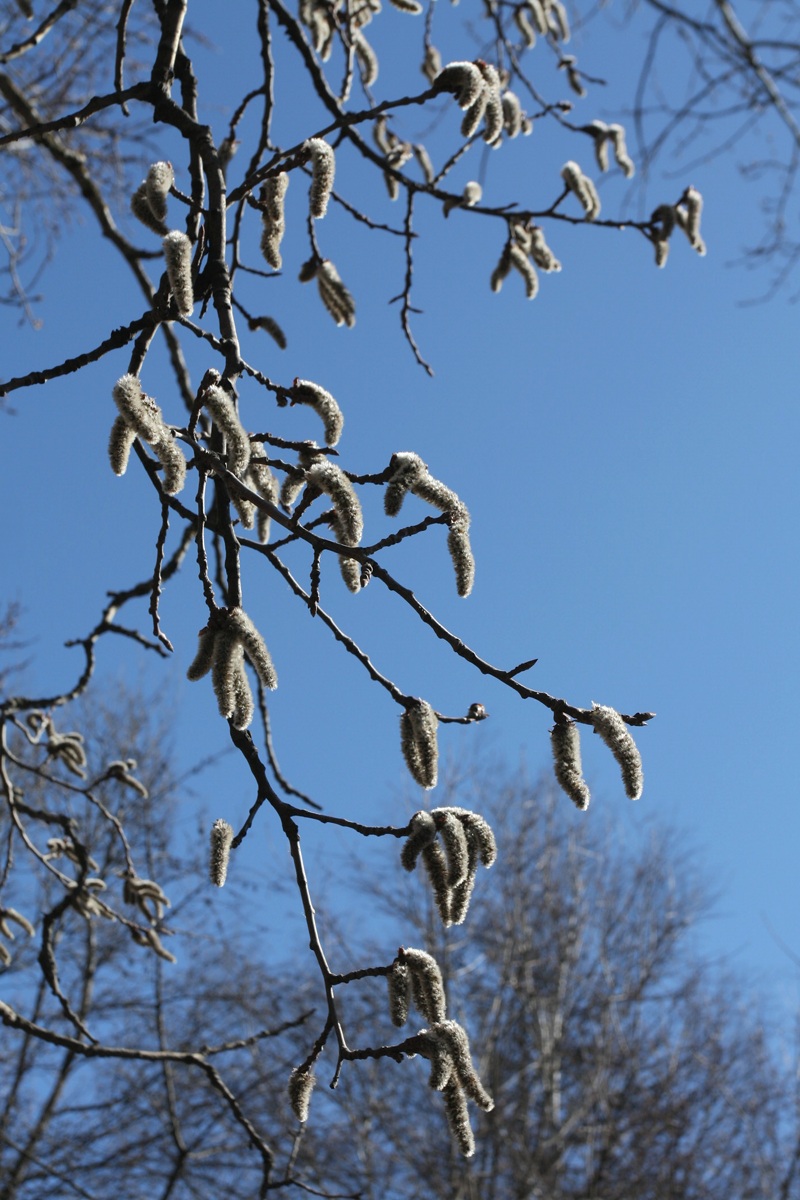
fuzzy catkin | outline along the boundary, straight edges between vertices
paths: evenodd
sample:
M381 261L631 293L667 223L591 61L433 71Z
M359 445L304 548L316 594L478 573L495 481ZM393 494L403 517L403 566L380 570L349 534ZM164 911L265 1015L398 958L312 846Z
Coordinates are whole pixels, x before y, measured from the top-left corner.
M310 215L315 219L321 219L325 216L334 181L335 169L335 160L333 148L321 138L310 138L304 144L302 149L312 160L312 179L309 197Z
M453 62L445 66L434 79L433 86L436 91L446 91L454 93L459 107L463 110L469 109L484 91L485 86L483 78L479 69L473 62Z
M351 329L355 324L355 303L352 295L342 281L334 264L328 260L323 260L317 267L312 277L316 277L319 294L323 304L338 326L345 325Z
M134 192L131 198L130 205L132 213L136 216L139 221L152 231L163 237L166 231L165 222L157 219L154 215L147 196L147 184L144 180Z
M230 609L227 624L236 635L244 651L264 686L270 690L274 690L278 683L276 671L264 639L252 621L241 608Z
M210 837L210 880L217 887L223 887L225 883L228 869L231 845L234 835L233 829L229 823L222 819L218 819L213 824Z
M568 720L558 720L550 732L556 779L566 794L581 811L588 807L590 800L589 789L582 775L579 734L576 724Z
M262 233L260 247L266 261L274 270L280 270L282 265L280 247L285 231L285 219L284 198L289 185L289 175L285 172L281 172L268 179L261 190L262 212Z
M446 1002L443 981L440 969L435 959L425 951L413 948L402 948L398 956L399 961L405 965L411 975L414 1002L423 1017L432 1024L442 1021L446 1018Z
M145 195L151 211L157 221L165 222L167 214L167 198L174 183L174 171L171 162L159 161L150 166L145 182Z
M419 785L427 790L431 790L436 786L438 774L437 717L430 704L418 699L405 708L401 716L401 747L406 764L412 776Z
M408 1018L411 994L411 978L407 966L399 960L395 960L387 976L390 1018L396 1027L402 1027L406 1022Z
M430 813L422 810L412 816L409 826L410 832L401 852L401 863L406 871L414 870L419 855L425 846L430 844L435 840L437 831L435 819Z
M333 502L336 518L338 539L343 545L354 546L359 544L363 531L363 516L360 503L351 482L340 468L328 461L322 461L312 466L306 473L307 481L329 496Z
M233 400L219 384L210 384L203 393L203 402L218 427L225 437L227 446L228 464L231 471L238 476L243 476L249 466L251 451L249 439L239 419Z
M452 1135L460 1151L464 1157L472 1157L475 1152L475 1142L469 1119L466 1099L457 1081L451 1078L442 1090L448 1124Z
M643 789L643 776L641 758L633 738L620 714L614 708L593 703L591 714L594 730L602 739L611 751L620 768L626 795L633 800L639 800Z
M344 422L344 417L335 399L328 391L312 381L296 378L292 388L292 404L303 404L312 408L323 421L326 445L333 448L338 442L342 433Z
M300 1123L305 1123L308 1118L311 1095L316 1083L316 1077L313 1073L296 1068L292 1073L289 1079L288 1086L290 1105L295 1116Z
M144 393L139 379L130 373L120 378L114 386L112 394L120 414L137 435L150 444L162 437L165 431L165 427L160 409L154 400Z
M120 414L113 423L110 435L108 448L109 458L112 469L117 476L125 475L129 459L130 451L136 438L136 432Z
M596 219L600 212L600 202L593 181L588 177L584 175L579 165L573 161L569 161L563 167L561 173L562 178L567 188L575 194L584 210L586 219L590 221Z
M468 1036L465 1029L456 1021L449 1019L437 1023L432 1031L445 1043L459 1082L465 1093L479 1105L484 1111L489 1112L494 1109L494 1101L484 1089L479 1077L473 1066Z
M178 230L173 230L164 237L162 244L164 249L167 272L171 290L180 316L190 316L194 306L191 263L192 247L188 235Z

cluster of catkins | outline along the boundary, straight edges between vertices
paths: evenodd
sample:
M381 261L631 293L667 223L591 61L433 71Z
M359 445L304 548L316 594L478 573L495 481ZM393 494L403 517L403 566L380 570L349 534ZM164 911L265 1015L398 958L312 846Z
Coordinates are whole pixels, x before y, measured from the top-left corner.
M126 471L132 446L137 436L152 447L163 469L163 489L169 495L175 495L184 487L186 473L186 461L162 415L161 409L151 397L145 394L138 378L130 373L120 378L114 386L112 394L119 413L112 427L108 449L111 466L115 474L122 476Z
M706 245L700 233L700 221L703 203L702 196L696 188L689 185L676 205L661 205L652 213L651 222L653 227L652 238L654 245L657 266L663 267L667 261L671 236L676 226L685 234L692 248L701 256L706 255Z
M504 79L493 65L479 59L473 62L459 61L447 64L433 79L433 90L451 92L464 113L461 126L462 137L470 138L483 126L482 136L487 145L498 147L504 134L513 138L521 133L528 134L532 131L532 123L523 111L518 96L504 88ZM422 69L427 72L429 64L425 62Z
M342 546L357 547L363 535L363 514L361 505L352 483L343 470L322 456L315 443L310 443L298 452L299 468L292 474L287 475L280 493L281 506L289 510L306 485L316 492L325 494L332 500L333 508L330 524L332 535ZM311 404L323 416L328 434L335 437L337 423L334 409L328 406L326 396L335 405L329 394L306 381L297 381L293 398L299 402ZM362 567L357 559L341 555L339 561L343 579L350 591L357 592L362 588Z
M247 614L239 607L216 610L200 634L197 653L187 672L189 680L198 680L211 671L213 687L221 716L230 720L235 728L243 730L250 726L254 713L254 704L245 669L245 657L250 661L265 688L273 689L277 688L277 675L264 640Z
M478 814L456 806L417 812L411 819L409 836L401 853L401 863L408 872L413 871L420 857L430 879L438 911L445 927L462 924L466 917L474 886L479 862L489 869L496 861L497 847L493 832L484 818Z
M458 596L467 597L473 588L475 565L469 538L470 515L466 506L450 488L430 475L427 466L415 452L396 452L390 461L390 475L384 499L384 510L389 517L398 515L406 495L410 492L447 515L449 527L447 543L455 571Z
M179 315L186 317L190 315L194 306L192 275L192 245L187 235L179 230L168 231L166 224L168 195L174 183L174 171L171 163L161 161L152 164L145 179L133 194L131 201L131 208L135 216L151 230L161 235L169 284Z
M261 189L260 204L262 215L261 251L268 264L276 271L282 268L281 244L285 231L285 198L289 185L289 173L280 171L268 179ZM314 257L302 266L299 276L301 282L317 281L318 290L324 306L337 324L352 327L355 323L355 302L332 262ZM321 138L310 138L302 145L301 153L311 164L312 175L309 196L309 214L315 221L324 218L333 187L335 171L335 160L333 148Z
M538 35L566 43L570 40L570 30L567 12L561 0L526 0L514 10L514 20L528 48L534 48Z
M422 950L401 947L387 975L390 1015L393 1023L399 1028L407 1022L412 1002L429 1025L414 1038L415 1048L432 1063L428 1086L443 1094L448 1123L452 1134L463 1155L469 1157L474 1154L475 1144L466 1101L471 1098L485 1112L493 1111L494 1102L483 1086L473 1065L467 1033L459 1023L447 1018L445 996L441 972L434 958Z
M362 31L381 10L381 0L362 0L357 4L347 4L342 0L301 0L299 11L300 19L310 31L313 48L324 63L330 58L335 34L345 28L355 54L364 87L370 87L377 81L379 66L377 55ZM420 0L390 0L393 7L399 11L411 15L419 15L424 10ZM342 98L347 100L347 92Z
M631 800L639 800L643 789L643 774L640 754L624 720L614 708L594 703L590 715L593 729L607 745L619 765L626 794ZM551 733L551 740L556 778L565 792L579 809L584 810L589 806L590 793L582 773L578 725L560 712Z
M496 293L500 291L504 281L512 269L516 270L524 280L527 298L532 299L538 294L539 284L536 267L546 273L553 273L561 270L561 263L553 254L546 242L543 230L534 224L511 221L509 225L509 235L500 258L491 276L490 283L492 291Z

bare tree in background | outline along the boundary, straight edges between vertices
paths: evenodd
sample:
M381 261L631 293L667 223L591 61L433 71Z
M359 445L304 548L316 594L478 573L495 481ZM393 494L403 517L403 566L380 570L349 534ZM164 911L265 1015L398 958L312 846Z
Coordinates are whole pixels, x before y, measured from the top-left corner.
M797 183L800 166L800 6L793 0L764 3L742 0L713 0L705 5L683 0L635 0L631 3L604 5L612 22L624 21L632 31L645 33L636 85L631 97L631 135L641 182L654 177L658 167L693 175L715 159L735 157L744 180L759 197L761 220L753 223L741 248L746 265L765 269L770 280L764 295L771 296L792 279L800 254ZM598 6L578 3L581 18L596 19Z
M61 1051L63 1064L48 1083L56 1102L78 1064L102 1058L127 1071L156 1073L175 1181L198 1169L197 1142L185 1135L175 1072L203 1076L240 1147L251 1146L261 1194L299 1182L292 1154L276 1160L274 1126L263 1115L263 1097L231 1089L216 1064L221 1055L242 1055L308 1010L305 999L255 1033L210 1043L174 1042L151 1002L146 1023L105 1021L94 1006L94 957L100 947L115 971L145 959L167 977L180 944L171 934L167 874L127 830L150 788L124 748L98 756L66 707L90 687L98 657L120 641L167 660L176 640L196 653L188 673L196 688L209 688L252 782L251 810L237 831L219 814L210 832L212 882L223 886L231 858L257 823L270 820L286 839L316 977L315 1014L301 1029L280 1100L303 1126L321 1063L332 1086L357 1061L424 1057L459 1154L475 1153L469 1112L494 1108L489 1085L475 1070L465 1028L452 1014L435 956L412 945L341 972L326 956L300 845L300 827L335 825L378 843L393 870L401 838L404 866L430 878L442 926L463 929L479 869L495 862L495 838L481 814L445 803L398 825L369 826L325 811L279 772L266 703L291 649L274 642L262 603L265 577L330 632L332 648L359 665L375 685L414 781L425 791L437 786L439 724L473 725L488 715L480 702L449 714L382 671L379 653L332 617L324 595L383 587L460 660L553 716L552 747L558 781L579 809L590 802L580 763L579 731L596 731L618 762L626 794L637 800L644 780L632 732L653 715L551 695L521 682L536 660L498 666L443 625L391 566L394 546L443 537L459 597L470 595L474 573L468 505L414 451L387 452L367 474L346 470L345 404L321 382L271 370L286 340L278 318L286 289L304 286L311 320L332 320L348 338L360 303L346 281L347 240L326 234L325 213L335 205L358 227L403 248L395 295L401 333L422 370L431 370L414 334L414 262L426 252L414 219L424 204L495 231L496 264L481 286L514 286L532 301L554 271L581 269L570 250L572 227L588 225L607 238L630 226L662 265L672 242L703 253L700 194L680 187L645 221L625 221L601 208L594 173L634 171L621 124L579 120L572 103L587 92L587 79L568 47L569 15L560 0L533 0L475 12L481 29L474 59L450 61L447 13L411 0L393 0L393 19L417 23L419 37L401 95L381 98L370 23L387 17L376 0L302 0L297 14L280 0L248 4L252 36L240 50L241 68L204 77L194 66L187 19L220 12L218 6L158 0L151 4L3 5L2 97L7 298L33 310L24 275L26 247L45 192L81 214L130 280L126 321L113 328L85 328L72 353L0 384L2 398L106 365L110 469L141 472L152 490L153 506L137 514L154 539L153 566L136 582L115 583L93 627L73 641L84 661L71 687L41 696L6 696L0 708L0 777L4 801L0 874L3 961L26 971L0 1005L21 1080L36 1040ZM456 190L449 184L454 165L498 154L537 125L564 141L563 163L529 195L486 206L478 177ZM391 980L396 1021L409 1027L388 1044L349 1033L346 998L349 987L370 976ZM203 629L163 628L159 599L181 574L195 576L207 613ZM48 1167L40 1152L52 1122L45 1112L29 1136L8 1142L13 1185ZM230 118L221 137L201 117L210 85L224 87ZM290 405L307 414L309 441L286 438L280 415ZM408 109L438 119L426 145L405 135ZM304 229L304 257L284 265L287 226ZM107 789L130 791L135 807L107 799ZM267 279L272 311L262 310ZM365 180L379 180L381 201Z
M760 1198L800 1195L800 1144L795 1116L796 1079L790 1062L779 1060L762 1007L734 978L699 957L692 933L711 905L696 863L672 833L655 827L641 845L606 820L576 823L554 786L496 769L469 767L446 777L447 802L478 808L493 822L502 866L460 937L444 936L434 907L409 890L402 920L436 953L456 1017L471 1029L480 1071L495 1098L495 1110L479 1119L474 1159L443 1153L424 1103L426 1067L387 1072L374 1063L361 1065L342 1098L345 1114L316 1150L319 1176L346 1184L346 1172L335 1173L339 1147L349 1138L358 1148L364 1200L427 1198L431 1200L580 1200ZM386 998L376 980L362 986L362 1022L376 1034L386 1026ZM379 890L388 912L396 913L397 888Z

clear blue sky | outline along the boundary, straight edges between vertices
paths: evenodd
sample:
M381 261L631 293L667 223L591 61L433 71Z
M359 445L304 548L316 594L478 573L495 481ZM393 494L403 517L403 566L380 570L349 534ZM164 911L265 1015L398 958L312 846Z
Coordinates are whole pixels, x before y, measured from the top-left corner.
M800 955L796 870L799 829L793 689L798 676L797 313L783 294L765 306L742 306L761 284L727 265L752 237L759 211L730 160L683 168L670 159L656 169L647 205L674 199L691 182L704 194L705 260L678 239L662 272L638 232L547 225L548 240L565 269L541 280L540 296L529 303L516 276L493 296L488 281L503 244L502 223L419 204L414 331L436 374L431 380L414 364L390 300L403 286L399 239L365 230L334 205L317 236L357 299L356 329L335 329L310 288L295 281L306 250L304 188L292 180L282 279L245 281L240 295L247 308L278 317L290 341L283 353L263 334L242 333L246 357L279 383L315 379L336 396L347 418L340 463L358 473L381 470L395 450L415 450L471 507L478 578L470 600L457 598L442 535L386 558L445 623L496 665L539 657L527 682L578 704L656 711L659 717L637 736L645 767L645 795L635 806L626 800L613 761L598 739L583 738L585 768L595 809L611 808L626 828L645 831L654 820L678 824L701 850L721 902L701 941L705 951L754 971L790 1012L796 1003L794 967L776 939ZM3 418L3 594L24 604L32 687L54 692L71 684L80 652L62 647L95 623L107 588L124 587L151 572L160 513L151 490L132 469L123 480L111 475L104 448L114 414L110 387L128 367L124 351L81 374L13 397L17 415ZM246 564L245 606L265 634L281 679L271 708L281 763L289 778L335 813L381 823L406 819L396 707L297 605L263 563ZM482 726L442 730L443 751L523 757L533 775L549 767L548 712L473 674L374 582L357 598L345 591L334 569L324 583L323 603L402 689L454 714L480 699L492 715ZM139 298L87 221L66 226L57 261L45 277L38 332L3 310L3 375L15 375L87 348L142 310ZM108 639L101 648L101 676L142 678L171 698L182 759L228 743L209 685L183 679L205 614L192 563L162 603L163 624L177 651L166 667ZM485 203L548 204L557 193L559 167L571 157L596 177L588 141L537 130L485 157ZM206 118L218 133L258 63L246 5L226 7L226 29L214 28L219 6L193 0L190 17L212 42L239 46L237 54L196 47ZM586 71L610 81L580 102L580 119L624 120L641 37L599 25L573 47ZM382 61L377 100L425 86L402 58L414 20L389 8L369 30ZM286 146L326 124L291 80L288 48L279 44L277 91L286 106L275 135ZM230 759L207 782L203 802L210 816L242 821L253 795L244 764ZM246 424L290 437L316 436L313 414L275 409L266 393L244 384L241 404ZM380 178L368 183L351 152L340 153L336 187L378 219L401 225L402 209L388 205ZM443 14L439 45L445 61L476 56L464 6ZM603 215L635 211L636 197L618 173L602 182ZM182 418L154 358L143 379L173 421ZM410 110L401 128L415 141L427 137L438 108ZM429 146L452 145L458 111L446 104ZM568 94L542 46L541 89L552 97ZM248 860L266 875L289 869L283 859L261 863L264 833L258 830ZM373 541L390 527L375 496L367 511L367 539ZM160 153L176 162L179 187L188 183L179 145L168 139ZM481 173L481 151L452 178L460 186ZM197 381L210 360L186 340ZM230 170L233 184L250 156L246 145ZM249 249L257 247L258 219L251 213ZM185 823L194 832L198 801L191 801Z

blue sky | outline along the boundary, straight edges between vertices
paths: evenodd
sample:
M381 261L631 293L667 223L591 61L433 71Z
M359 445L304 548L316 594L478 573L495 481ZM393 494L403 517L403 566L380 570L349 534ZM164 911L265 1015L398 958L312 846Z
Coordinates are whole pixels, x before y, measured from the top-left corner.
M456 597L442 531L385 559L449 628L498 666L539 657L526 682L578 704L656 711L659 717L636 736L644 759L645 793L635 806L625 799L614 762L599 740L584 736L584 768L595 808L611 808L628 831L675 822L700 849L721 902L700 940L705 952L747 968L793 1012L796 969L779 943L800 955L796 878L798 816L793 688L798 672L796 313L784 293L766 305L741 304L761 290L758 279L728 266L758 227L757 201L728 159L691 167L667 158L656 168L646 204L676 200L688 182L704 195L704 260L679 239L662 271L639 233L551 224L545 230L564 271L542 278L539 297L529 303L514 276L495 297L488 284L503 243L502 223L419 204L413 329L436 374L430 380L413 361L390 300L403 286L399 239L359 227L335 205L317 233L358 302L356 329L336 329L297 272L306 255L303 185L291 182L282 278L243 280L241 298L247 309L278 317L290 343L281 353L265 335L242 332L245 357L280 383L312 378L335 394L347 418L339 463L358 473L382 470L395 450L415 450L470 505L478 577L469 601ZM151 572L160 513L151 490L135 471L115 479L106 459L113 382L128 368L124 351L76 376L14 395L15 417L3 416L4 594L24 604L30 687L56 693L75 678L78 652L62 645L94 625L107 588L124 587ZM340 815L381 823L404 820L409 810L394 705L297 605L264 564L247 562L244 605L266 637L281 679L271 707L280 762L291 780ZM443 729L442 751L523 759L534 776L549 768L549 712L484 679L459 662L375 582L356 598L345 591L334 568L323 582L323 603L402 689L451 714L483 701L492 717L480 727ZM132 285L86 221L66 228L37 310L44 324L37 332L2 308L5 377L90 347L142 308ZM205 614L192 563L161 603L164 628L176 646L174 663L143 659L120 639L102 645L100 677L141 679L170 699L182 761L228 742L209 685L184 681ZM485 203L547 204L557 195L559 167L573 157L596 178L587 140L539 129L485 157ZM209 38L240 49L195 51L207 118L218 132L258 63L243 4L215 30L216 6L194 0L189 15ZM582 66L610 82L580 102L580 121L624 119L642 34L599 24L575 42ZM369 30L381 60L378 100L425 86L403 55L420 26L389 7ZM244 765L228 757L187 805L186 828L194 832L198 806L237 825L253 798ZM287 146L328 123L298 86L288 48L278 46L276 136ZM344 150L337 160L337 188L379 219L401 225L402 211ZM316 436L313 414L275 409L266 393L242 384L244 422L289 437ZM430 146L454 145L458 110L446 104L410 112L397 129L419 141L439 116ZM445 61L476 56L464 6L444 14L435 38ZM637 197L618 173L602 181L603 215L635 211ZM174 422L181 417L155 350L142 379ZM252 870L274 877L277 833L257 831L246 856ZM543 65L536 83L549 95L566 96L564 80L538 46ZM366 539L375 540L390 528L377 495L368 497ZM481 175L481 150L454 173L453 188ZM168 138L161 153L176 163L179 187L188 183L179 145ZM187 335L187 351L197 382L210 360ZM250 153L245 145L229 176L234 184ZM248 246L257 248L258 219L251 213Z

